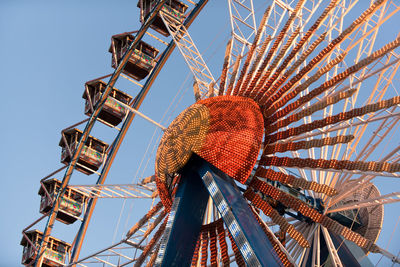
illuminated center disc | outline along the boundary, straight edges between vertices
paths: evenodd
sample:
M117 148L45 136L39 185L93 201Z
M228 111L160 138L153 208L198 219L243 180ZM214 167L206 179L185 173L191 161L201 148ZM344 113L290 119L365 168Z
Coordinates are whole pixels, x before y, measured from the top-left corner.
M252 99L236 96L218 96L199 101L182 112L169 126L162 137L156 156L155 170L158 192L163 203L167 207L171 204L173 184L172 178L186 165L193 153L195 153L234 179L245 184L255 165L258 156L262 141L264 123L259 106Z
M167 174L172 174L176 172L186 164L193 152L197 153L200 151L209 128L209 112L206 106L199 104L194 104L182 112L170 125L165 132L161 140L157 151L155 167L157 177L162 181L168 185L172 182L168 180Z

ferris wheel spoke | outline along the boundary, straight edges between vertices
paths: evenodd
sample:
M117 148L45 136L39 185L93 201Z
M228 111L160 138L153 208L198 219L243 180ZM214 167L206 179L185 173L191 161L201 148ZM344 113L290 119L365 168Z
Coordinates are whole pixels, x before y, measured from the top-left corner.
M139 184L126 184L104 185L96 184L94 185L72 185L69 187L74 189L78 192L86 195L91 198L153 198L156 190L154 185L152 186L146 186Z
M264 92L260 89L262 88L263 84L270 74L273 68L275 67L270 64L277 63L272 61L274 55L278 50L281 44L285 38L284 38L297 15L297 14L304 3L304 0L300 0L284 25L277 36L263 61L263 62L256 74L251 82L249 87L253 89L249 93L250 96L256 97Z
M101 263L106 264L106 266L122 266L136 261L138 258L132 257L138 250L142 251L147 247L142 244L148 238L150 234L156 227L165 218L166 214L165 210L162 208L162 204L158 203L134 226L129 230L124 239L108 247L86 257L79 259L79 261L71 263L66 266L71 266L75 264L81 265L84 263L88 264Z
M319 139L314 139L296 142L292 142L288 141L284 142L277 142L273 144L265 146L264 150L266 155L277 153L281 153L289 151L304 150L308 150L312 148L315 148L327 146L335 146L342 143L348 143L354 139L354 135L338 135L334 137L327 137Z
M290 239L286 244L285 246L287 250L296 262L297 259L296 254L294 250L299 249L303 249L303 248L295 239L291 238ZM302 222L301 224L297 225L296 230L302 233L306 237L309 235L310 228L307 224ZM307 242L309 242L310 243L308 239L306 238Z
M338 190L339 194L330 199L327 205L328 208L331 207L343 199L355 192L363 190L363 188L369 185L372 180L380 176L382 176L382 174L376 175L370 175L363 173L359 178L348 180L345 182L340 183L336 188ZM397 162L400 160L398 157L397 160L396 160L392 162ZM380 161L383 162L388 159L386 159L385 158ZM399 148L396 149L399 150Z
M326 127L323 129L317 129L313 132L309 132L297 135L297 136L290 137L281 142L290 141L295 141L304 139L337 131L348 128L371 123L378 121L386 120L386 119L390 118L399 117L400 113L399 111L395 112L393 111L385 110L386 114L382 115L378 113L372 114L369 118L365 119L361 117L355 117L351 119L354 121L347 121L336 124L338 125L333 125ZM273 144L275 143L270 143Z
M324 49L298 74L285 86L276 93L271 100L262 103L266 109L265 114L270 117L276 110L287 104L289 100L293 99L297 95L307 87L301 85L297 87L295 91L281 99L281 96L284 95L309 72L310 72L317 63L320 62L331 54L337 46L341 44L348 36L356 30L364 23L364 19L366 19L373 15L376 10L382 3L382 1L377 1L356 20L337 37L329 43L329 45ZM280 118L299 106L299 104L310 101L310 100L321 93L315 95L314 92L319 92L314 89L312 94L303 97L301 103L297 99L297 103L290 105L290 109L283 112L278 112L269 120L275 120ZM371 57L368 57L356 65L357 66L347 70L339 75L333 76L337 81L341 81L344 78L365 66L365 63L369 64ZM374 55L375 60L381 56L380 53L386 53L391 50L382 49ZM335 82L328 86L330 87L335 84ZM326 91L327 88L320 92ZM307 82L312 84L312 81ZM320 90L323 88L319 86ZM267 96L264 101L268 99ZM340 59L339 55L338 59Z
M299 264L301 264L304 259L304 255L305 257L306 252L310 250L310 248L306 248L298 247L298 251L297 249L295 256L294 254L294 257Z
M229 80L228 87L227 87L225 95L231 95L234 85L236 81L236 79L239 69L241 61L241 58L239 57L237 57L235 61L233 66L231 75Z
M293 175L289 175L279 172L277 172L271 169L265 169L259 167L256 171L255 176L266 178L272 181L277 181L284 184L289 184L295 188L300 188L315 191L313 192L323 193L329 196L335 195L337 193L335 189L330 187L325 184L319 184L313 181L309 181L303 178L298 178Z
M299 1L293 8L294 2L289 3L289 1L275 1L272 5L272 16L270 16L267 25L267 30L269 29L273 30L272 36L276 35L276 30L281 28L285 28L288 24L283 25L281 19L278 24L275 19L276 17L281 18L288 16L292 21L290 26L287 31L286 37L290 39L289 35L298 35L294 33L299 30L299 38L305 33L305 28L309 22L313 17L313 15L322 3L319 1ZM287 49L290 42L286 42L285 46L282 41L277 47L277 51L283 51ZM300 44L304 42L303 38ZM336 5L334 3L329 6ZM277 55L278 58L282 56Z
M371 136L371 137L367 142L366 144L358 154L359 154L356 158L356 160L366 160L378 147L388 136L388 135L393 133L393 129L397 129L394 127L397 127L397 123L400 119L397 117L392 117L383 120ZM391 112L392 112L397 108L392 108Z
M227 0L228 4L229 16L231 27L231 37L230 44L227 48L227 55L230 55L227 57L227 75L221 76L221 83L225 83L226 81L230 81L234 82L235 78L231 76L233 72L232 69L236 61L238 66L240 65L243 56L251 43L251 38L257 36L257 29L254 11L253 1L251 0L237 1L239 0ZM260 29L264 26L260 25ZM258 37L262 37L259 34ZM256 43L259 41L255 41Z
M370 171L354 170L347 170L339 169L341 170L335 169L328 169L316 167L311 167L303 166L298 168L301 168L299 169L308 170L322 172L344 173L345 173L353 175L359 174L360 175L369 175L386 177L399 178L400 176L400 174L395 173L375 172ZM290 166L285 166L288 168L293 168ZM297 167L292 167L295 168Z
M298 53L302 47L306 44L314 31L323 20L324 16L328 15L330 10L336 5L335 1L332 1L322 14L304 35L305 28L314 13L322 2L306 1L304 2L299 2L293 10L287 23L286 23L278 36L278 38L287 30L287 40L277 43L277 39L274 43L273 49L276 44L276 50L277 52L275 58L268 64L268 67L258 82L256 89L253 89L255 95L262 95L268 91L268 96L275 92L279 85L283 83L295 69L292 65L291 71L286 71L284 75L281 75L282 71L287 67L290 62L298 56ZM287 29L288 23L293 17L292 25ZM301 61L305 59L306 56L302 53L303 59L295 64L299 65ZM315 46L323 40L320 38L314 45ZM312 49L307 49L308 53L311 53ZM262 75L260 71L258 75ZM301 40L297 42L298 38ZM270 87L274 84L273 88ZM297 10L297 16L295 13Z
M229 8L229 12L232 31L231 34L231 39L227 47L226 56L227 61L225 65L227 73L221 76L221 82L223 85L227 81L231 81L234 86L237 78L233 75L235 64L239 67L241 65L243 56L247 53L247 59L251 59L253 57L253 53L251 50L255 51L260 41L264 39L262 49L256 53L255 59L249 72L246 71L247 66L245 65L239 78L240 82L235 85L235 92L239 91L243 79L246 77L243 88L246 88L255 71L262 56L269 45L270 36L266 34L265 28L269 25L264 22L269 20L275 8L275 1L266 9L257 30L254 13L253 0L247 1L228 0ZM253 42L249 41L254 35ZM278 30L274 27L274 34ZM281 19L282 22L283 17Z
M369 55L373 46L375 39L371 35L375 37L380 27L388 20L400 10L400 7L395 5L392 1L386 1L375 13L374 15L368 19L368 23L364 25L363 29L359 29L361 36L354 35L354 37L347 39L351 42L346 48L346 52L352 49L358 45L359 47L357 57L360 58L362 54ZM368 40L367 37L371 37ZM393 8L393 10L390 9Z
M377 174L372 174L364 173L363 175L358 178L352 179L351 178L351 174L342 179L339 179L338 184L339 182L339 186L341 185L345 185L347 181L348 182L359 182L359 181L363 182L368 176L368 180L372 180L372 179L376 178L377 175L385 177L385 175L381 173ZM397 146L392 150L387 153L384 157L379 160L380 163L389 161L393 163L398 163L400 160L400 156L399 152L400 150L400 146Z
M275 245L279 247L281 253L283 253L285 257L288 261L294 265L295 265L295 259L292 258L290 254L288 249L280 242L276 236L264 221L261 220L261 218L260 218L260 222L264 225L264 229L267 233L268 231L268 237L269 237L271 242L275 244ZM257 213L258 219L259 217Z
M232 40L230 40L227 45L225 51L225 53L223 65L221 75L219 79L220 79L219 91L218 94L219 96L223 95L223 93L225 89L226 80L228 72L230 57L230 52L232 44Z
M396 264L400 264L400 258L397 256L384 249L380 248L380 250L381 251L377 252L391 260L394 263L392 264L398 263Z
M385 16L383 16L388 9L384 4L369 21L369 23L365 24L362 30L363 34L361 38L352 37L348 40L352 40L356 39L359 46L359 50L356 61L364 53L368 56L371 52L377 32L379 28L388 18ZM339 146L335 146L333 151L330 155L330 159L337 159L342 145L337 145ZM326 183L332 184L336 183L337 175L335 176L336 178L332 179L333 173L328 173L326 179L320 179ZM321 155L324 154L323 158L327 158L328 154L328 147L323 147L321 151ZM355 75L351 75L349 80L352 85L353 81L356 76ZM367 69L363 69L359 76L364 76ZM350 100L354 102L357 97L352 97ZM348 46L347 51L356 45L354 43L352 47ZM362 82L358 82L357 88L359 88ZM373 35L370 39L366 39L366 37L372 35ZM354 146L358 143L353 141L352 145ZM394 10L391 14L394 14L398 10ZM357 133L358 138L361 138L362 134L358 135ZM337 134L339 134L343 131L339 130ZM353 35L357 37L357 32ZM383 21L382 18L386 18ZM361 32L360 28L358 31ZM360 80L359 78L356 79Z
M253 2L252 0L246 0L242 1L234 0L228 0L228 4L230 19L232 33L234 38L242 41L245 45L250 43L249 41L251 37L256 35L256 19L255 21Z
M322 232L325 239L325 242L328 248L329 253L333 262L334 266L342 267L343 265L342 263L335 247L328 231L325 227L321 227Z
M389 194L383 195L379 197L369 199L362 201L360 201L336 207L337 208L330 209L326 212L329 213L338 212L348 210L357 209L365 207L372 207L378 205L384 205L386 204L400 202L400 192L395 192Z
M328 209L343 199L357 191L361 191L364 188L369 185L370 181L375 177L369 177L371 178L360 180L362 181L356 182L348 182L345 187L343 184L342 186L337 188L339 192L338 195L335 196L328 201L327 206Z
M392 118L383 120L381 124L379 125L378 129L375 130L374 133L364 146L355 159L356 160L366 160L379 146L385 139L388 135L390 132L391 134L394 127L395 127L400 119L397 117ZM341 177L336 179L339 183L343 183L351 179L351 175L346 174ZM381 155L385 154L382 150ZM374 141L373 143L374 139L379 139ZM383 133L380 132L382 131Z
M319 181L318 177L317 176L317 171L313 170L311 172L311 178L310 180L309 176L304 168L297 168L297 170L299 173L301 178L305 179L312 182L318 183ZM293 157L300 157L300 155L299 151L291 151L292 158ZM286 168L281 167L277 167L284 173L287 174L287 171L282 171L286 169ZM313 192L312 190L308 192L314 197L315 195L314 190ZM309 151L309 155L313 156L313 151Z
M377 63L375 64L374 68L369 69L367 72L363 72L363 75L356 80L352 82L352 83L334 91L332 90L327 90L328 94L339 94L346 91L351 90L351 88L355 88L355 86L360 87L361 83L374 76L375 75L379 75L378 80L371 95L371 100L372 97L378 89L382 88L383 89L378 91L380 96L386 92L385 88L390 84L393 77L394 73L396 73L398 68L400 64L400 59L397 55L396 57L392 51L388 56L387 60L383 61L378 59ZM325 96L320 99L317 95L316 99L319 101L325 101L329 96ZM298 112L299 108L292 111L294 112ZM377 65L382 67L375 69ZM326 128L319 130L324 132ZM368 101L369 104L373 101Z
M165 216L166 213L162 206L162 205L161 201L153 207L131 228L126 235L127 238L129 238L139 231L145 232L146 231L141 228L146 227L151 224L156 224L150 222L155 219L154 215L155 216L158 214L159 217Z
M72 262L66 265L67 266L79 265L80 266L87 266L93 264L107 264L104 266L118 266L110 261L125 262L120 259L122 258L128 261L134 260L135 259L127 255L134 255L134 251L139 248L142 249L145 247L140 247L133 243L125 242L121 241L117 243L100 251L86 257L82 258L75 262Z
M379 72L378 80L375 85L374 89L369 98L369 103L374 98L381 97L385 92L398 69L399 65L399 60L390 61L394 54L391 53L383 64L383 67L367 75L367 77L360 79L358 85L361 85L361 81ZM395 125L397 125L398 117L388 117L383 119L379 126L374 130L370 138L355 158L355 160L364 160L374 151L378 148L379 144L384 141L386 136L390 133ZM356 150L358 144L369 124L370 123L356 125L355 129L353 132L356 137L356 139L346 147L346 152L345 154L349 159ZM345 175L340 178L337 175L332 179L332 183L347 181L352 176ZM389 112L394 112L396 108L395 107ZM378 93L376 97L373 97L376 91ZM370 114L370 118L374 116ZM374 143L374 139L378 139Z
M319 28L323 29L326 35L325 39L328 45L334 40L338 40L333 36L341 36L343 33L344 21L349 13L354 7L358 0L354 1L340 1L335 5L335 9L330 13L328 18L322 22L322 24ZM317 63L316 69L320 68L329 61L332 60L332 57L345 53L341 47L344 44L345 40L341 40L326 56L325 59ZM336 65L325 75L327 80L331 77L336 75L342 67Z
M306 263L308 259L310 251L312 254L315 246L314 245L310 248L307 248L301 256L302 257L298 260L301 264L301 266L305 266ZM307 239L310 243L312 243L314 238L315 233L319 227L319 225L318 224L314 224L310 226L308 230Z
M293 250L294 254L293 252L293 258L296 260L302 255L307 248L304 248L300 246L298 246Z
M298 108L303 106L308 103L316 97L346 79L351 74L356 72L389 53L400 45L400 37L391 42L382 48L376 51L369 56L361 60L341 73L335 76L328 81L310 91L307 95L304 95L288 105L283 109L280 110L275 113L274 109L276 110L284 106L292 99L297 95L302 92L307 88L306 85L310 85L310 83L303 85L298 86L294 91L289 94L281 100L277 102L270 107L268 107L268 103L263 109L266 115L270 116L267 120L269 123L277 120L291 113ZM335 59L331 63L336 65ZM327 125L326 124L319 127L321 128Z
M303 267L306 266L307 261L306 258L307 260L309 256L311 251L311 248L307 248L304 253L303 252L301 259L300 257L299 264L300 262L299 266Z
M356 160L362 157L364 160L373 152L389 133L397 123L398 117L384 119L376 129L370 138L357 155ZM380 98L386 93L387 89L392 82L391 82L399 67L400 63L398 59L391 62L391 58L393 57L393 54L390 54L384 63L383 61L384 66L388 66L389 67L380 73L376 82L372 93L368 100L371 101L375 99ZM365 124L356 127L354 133L357 137L354 143L350 144L347 148L347 153L350 157L356 151L357 145L364 134L368 125L369 124ZM378 139L378 140L373 143L374 139ZM394 112L394 107L390 112Z
M321 226L318 226L313 234L313 244L312 259L311 266L320 266L320 232Z
M303 158L291 158L287 157L267 156L263 156L260 161L260 166L269 166L296 167L308 169L319 169L329 171L348 171L356 173L373 174L391 177L399 177L400 164L396 162L377 162L373 161L369 162L341 160L327 160L323 159Z
M233 92L233 95L238 95L240 92L243 81L246 75L250 77L252 73L247 73L249 67L251 62L251 61L255 59L253 57L263 32L265 23L270 11L270 7L268 7L264 13L257 31L249 51L248 52L246 56L246 59L242 67L240 75L237 81L236 82L235 88Z
M138 235L133 235L129 237L130 240L139 239L138 244L139 245L140 245L149 238L149 236L154 230L161 222L166 216L166 214L165 212L161 212L154 220L152 223L149 223L145 226L147 227L143 233L144 234L139 233ZM139 229L139 232L142 232L143 230L144 229ZM165 230L159 230L162 232Z
M309 245L300 231L297 230L293 225L288 223L279 213L268 204L268 202L262 200L260 196L255 193L251 190L247 190L243 196L253 203L256 207L261 209L265 215L269 217L279 226L282 231L286 232L302 246L307 248Z
M251 92L250 88L254 88L256 84L258 79L262 74L267 66L270 59L271 55L268 51L270 47L272 38L275 38L279 28L279 26L283 20L287 11L287 8L283 8L281 15L279 16L280 20L276 24L275 18L278 12L278 5L276 5L276 1L274 1L271 7L268 11L268 15L266 18L267 22L265 31L266 36L261 49L257 56L257 60L254 62L250 72L253 74L248 76L243 86L248 88L242 93L247 96ZM266 34L268 32L268 26L270 26L273 31L269 34ZM267 53L267 57L263 59L265 53ZM270 21L271 16L274 22ZM274 25L277 24L275 27L271 27L271 25ZM249 84L250 82L250 86L246 86Z
M159 241L163 234L166 228L168 220L168 215L164 220L164 221L161 225L157 231L143 250L141 255L135 260L135 266L141 266L145 260L146 258L153 249L157 242ZM129 264L131 262L127 262L125 265Z
M328 37L328 40L331 40L332 36L336 35L342 31L343 24L343 20L344 20L346 16L352 9L359 0L352 0L348 1L338 0L340 1L331 0L329 6L330 12L327 8L328 13L326 17L320 17L321 21L321 25L318 28L327 33Z
M200 99L204 98L208 95L211 87L217 86L214 78L202 57L201 53L200 53L185 26L179 21L169 15L169 14L161 12L160 16L165 24L168 31L185 60L194 77L199 90ZM218 87L216 87L213 92L216 96L218 93Z

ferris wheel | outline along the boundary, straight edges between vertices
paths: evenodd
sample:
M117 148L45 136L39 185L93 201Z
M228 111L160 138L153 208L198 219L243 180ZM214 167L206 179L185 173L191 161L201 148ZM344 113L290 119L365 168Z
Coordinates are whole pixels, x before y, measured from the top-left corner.
M63 167L42 179L39 193L42 197L39 210L44 215L24 229L21 244L24 248L22 263L28 266L84 266L165 265L228 265L233 262L240 266L370 266L369 255L380 255L394 264L400 264L399 251L389 251L379 243L379 234L394 231L383 226L384 206L400 201L397 180L400 174L398 130L400 97L398 93L396 75L400 62L400 38L396 29L384 29L391 20L399 21L400 4L394 0L358 1L275 0L271 1L227 0L231 37L226 46L224 60L220 64L220 72L213 75L191 36L189 26L209 1L139 0L141 26L140 30L113 35L110 47L113 74L86 82L84 91L85 113L89 118L62 131L61 145ZM179 50L192 74L195 103L184 110L166 128L137 110L174 48ZM154 174L135 184L104 184L113 160L136 114L162 129L163 134L157 149ZM148 198L153 200L148 210L127 233L122 240L88 256L79 254L97 199L105 197ZM71 244L51 235L55 219L65 224L80 223L79 229ZM97 121L117 130L114 141L108 144L90 133ZM99 177L96 185L75 185L69 182L75 171ZM140 88L139 94L133 96L114 86L120 75ZM389 180L393 190L381 194L379 186L382 179ZM30 229L44 218L47 222L44 231ZM54 179L54 175L65 170L63 180ZM83 131L76 127L86 123ZM261 7L263 12L254 12Z

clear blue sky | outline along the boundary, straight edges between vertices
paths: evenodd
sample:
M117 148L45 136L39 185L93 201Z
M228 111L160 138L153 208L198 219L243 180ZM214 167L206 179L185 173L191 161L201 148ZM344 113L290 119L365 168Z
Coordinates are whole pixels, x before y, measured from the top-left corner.
M0 166L2 170L0 197L4 207L0 227L1 235L0 266L19 266L23 248L19 245L21 237L21 230L40 216L39 209L40 198L37 194L40 179L61 166L59 141L61 130L87 117L83 114L84 104L82 95L86 81L111 73L111 57L108 51L111 35L139 29L137 1L86 0L82 1L40 0L36 1L22 0L1 0L0 5L0 64L2 100L0 107L2 122L0 137L3 142L0 157ZM141 111L159 122L170 101L179 89L188 89L176 109L175 114L193 102L191 87L192 78L186 79L189 71L176 50L152 88L142 107ZM228 32L230 26L226 20L227 12L224 1L211 1L189 31L210 64L213 74L219 73ZM137 175L138 166L156 127L137 117L123 143L106 183L131 183L135 177L143 177L152 174L154 160L150 159L147 170ZM89 229L81 256L111 245L123 200L100 200ZM124 213L114 240L118 241L144 212L142 200L126 201ZM71 243L78 224L65 226L57 222L53 234ZM98 124L92 134L110 143L117 132ZM381 245L386 245L399 211L393 210L384 215L390 223ZM75 184L90 184L95 182L95 177L76 174L71 182ZM138 92L138 88L122 80L116 87L134 96ZM391 244L391 251L398 251L400 246L398 230ZM43 224L37 228L43 230ZM57 177L62 178L63 172Z

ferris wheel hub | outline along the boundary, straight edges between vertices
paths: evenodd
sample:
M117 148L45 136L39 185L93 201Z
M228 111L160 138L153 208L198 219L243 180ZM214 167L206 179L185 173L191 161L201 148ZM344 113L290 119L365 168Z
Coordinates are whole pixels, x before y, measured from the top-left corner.
M254 167L261 148L264 124L263 118L259 107L254 101L246 97L234 96L217 96L199 101L182 112L169 126L162 137L157 153L155 166L158 185L164 184L163 188L172 189L172 178L187 162L194 152L236 180L244 184L250 175Z

